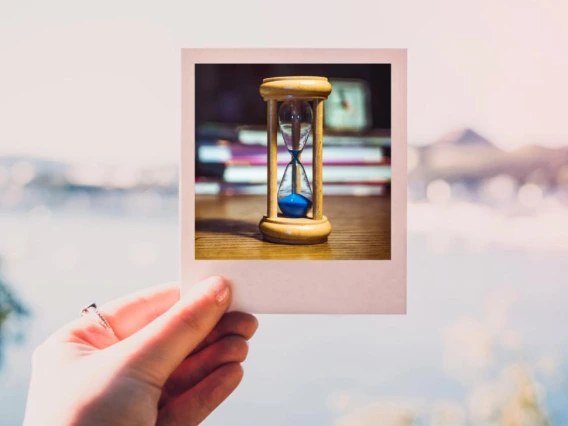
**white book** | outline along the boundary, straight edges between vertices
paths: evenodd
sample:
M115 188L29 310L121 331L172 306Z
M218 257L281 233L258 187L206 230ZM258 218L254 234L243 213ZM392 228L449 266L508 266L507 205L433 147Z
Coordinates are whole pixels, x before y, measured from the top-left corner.
M350 136L328 135L324 135L323 141L324 145L330 144L335 145L345 145L368 144L382 146L390 146L392 140L388 137L382 136ZM238 133L239 142L245 144L256 145L258 144L267 145L267 132L258 130L248 129L241 129ZM280 131L278 131L277 138L278 144L284 144L284 141ZM308 140L310 144L313 136L311 133Z
M371 196L384 195L386 191L385 185L363 185L327 184L323 184L323 195L341 195L364 196ZM221 193L223 189L221 184L209 182L200 182L195 184L195 193L198 195L216 195ZM267 185L256 184L251 185L244 185L231 190L237 195L267 195Z
M324 167L322 173L324 182L385 182L391 180L391 168L388 164L378 166L332 166ZM229 166L224 173L224 181L232 183L267 183L267 167L263 166ZM311 183L312 167L308 165L304 167L309 180ZM286 166L278 166L278 170L277 174L280 180L284 173Z
M333 162L344 161L380 162L384 159L383 150L379 147L360 147L362 146L346 147L330 146L323 149L323 161L329 161ZM234 156L230 146L224 145L218 145L210 146L207 145L198 147L198 158L201 163L224 163L233 160L239 160L239 156ZM312 156L312 146L307 146L302 153L302 157L306 163L310 163ZM247 158L257 158L265 160L267 154L255 152L244 157ZM290 160L290 155L286 152L278 152L278 160Z

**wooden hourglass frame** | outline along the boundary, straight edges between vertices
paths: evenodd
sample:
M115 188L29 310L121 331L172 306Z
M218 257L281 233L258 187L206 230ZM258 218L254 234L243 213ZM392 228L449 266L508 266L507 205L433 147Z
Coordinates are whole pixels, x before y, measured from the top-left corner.
M267 103L267 153L268 163L267 178L267 215L263 217L259 225L264 240L277 243L290 244L316 244L325 242L331 232L331 225L327 217L323 215L322 164L323 136L323 111L324 103L333 88L326 77L317 77L294 76L269 78L264 79L260 87L260 94ZM278 102L297 101L309 103L313 112L311 127L313 134L312 187L312 203L310 211L303 217L287 217L283 214L278 214L278 196L277 137L279 129L278 115L279 111ZM296 138L299 133L296 129Z

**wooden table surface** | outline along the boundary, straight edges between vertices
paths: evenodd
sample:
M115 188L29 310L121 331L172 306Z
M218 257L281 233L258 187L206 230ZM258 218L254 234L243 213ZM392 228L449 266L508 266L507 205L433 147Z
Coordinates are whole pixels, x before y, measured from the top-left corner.
M258 226L261 219L266 213L266 196L236 196L196 195L196 202L195 245L196 259L261 259L376 260L390 259L391 221L391 205L389 196L373 197L330 196L324 197L324 213L331 222L332 231L326 243L314 245L285 245L263 241Z

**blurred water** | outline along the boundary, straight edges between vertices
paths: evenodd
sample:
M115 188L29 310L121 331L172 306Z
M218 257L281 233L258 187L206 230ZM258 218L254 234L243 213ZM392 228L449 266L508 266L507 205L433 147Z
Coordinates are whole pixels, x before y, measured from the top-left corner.
M567 424L567 385L561 379L567 370L568 335L563 331L566 298L565 253L561 250L543 252L525 247L505 246L492 243L480 248L453 234L430 233L410 225L408 269L408 316L260 316L260 327L250 346L250 355L244 366L246 375L240 389L204 423L212 425L358 424L356 413L370 404L384 404L419 413L425 421L406 424L443 424L432 419L433 406L457 415L454 425L465 424L460 416L473 414L472 393L475 387L498 376L501 367L520 359L532 367L539 383L545 391L544 404L556 424ZM93 301L100 303L142 287L177 279L179 260L177 215L168 213L145 216L110 214L94 211L78 213L55 209L28 214L0 212L0 252L4 260L1 272L33 311L23 344L9 343L0 372L1 425L18 425L22 421L33 348L58 327L77 316L84 305Z

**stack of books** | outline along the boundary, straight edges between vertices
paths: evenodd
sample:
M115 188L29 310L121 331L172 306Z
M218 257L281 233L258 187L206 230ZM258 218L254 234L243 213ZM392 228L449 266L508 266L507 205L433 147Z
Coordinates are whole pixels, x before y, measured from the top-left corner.
M265 128L245 127L238 127L235 140L230 140L198 137L196 145L196 194L266 194L267 172L267 136ZM389 193L391 176L390 151L390 131L376 130L359 135L324 132L323 167L323 190L325 195L383 195ZM278 175L280 180L291 157L279 132L278 139ZM310 181L312 174L312 147L311 134L301 155L301 162Z

